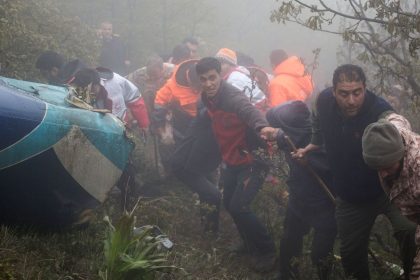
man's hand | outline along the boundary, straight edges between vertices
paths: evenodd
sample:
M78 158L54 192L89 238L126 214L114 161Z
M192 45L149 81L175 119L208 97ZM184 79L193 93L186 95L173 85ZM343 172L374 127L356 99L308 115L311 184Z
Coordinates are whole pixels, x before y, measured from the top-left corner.
M270 141L275 141L277 137L279 130L278 128L269 127L265 127L260 130L260 137L265 140Z
M307 164L307 159L306 161L305 156L308 152L319 149L320 147L320 146L312 144L308 144L305 148L300 148L296 150L297 151L291 153L292 158L296 160L301 164L303 165Z
M301 149L297 149L295 152L291 152L292 158L296 160L300 165L304 166L308 163L306 158L305 157L305 156L307 152L305 149L306 148L299 148Z
M300 160L304 158L307 152L306 147L304 148L300 148L296 150L297 151L291 153L293 159Z

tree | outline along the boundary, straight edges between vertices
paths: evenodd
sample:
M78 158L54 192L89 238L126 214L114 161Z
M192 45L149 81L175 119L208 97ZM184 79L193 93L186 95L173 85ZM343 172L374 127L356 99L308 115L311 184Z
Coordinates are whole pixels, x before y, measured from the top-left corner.
M283 23L293 22L315 30L339 34L348 45L356 54L356 58L363 63L367 63L375 67L374 76L377 88L386 89L385 81L406 84L411 88L414 96L420 96L420 61L418 53L420 48L420 0L349 0L341 1L341 10L325 0L290 0L283 1L279 8L271 12L271 20ZM341 26L335 23L343 19ZM355 44L361 48L354 48Z
M34 66L37 56L43 51L50 50L56 51L67 58L78 58L89 64L95 61L95 56L97 47L97 43L91 39L96 37L94 31L84 24L76 17L70 17L61 10L57 8L53 1L45 0L16 0L12 1L4 0L0 0L0 71L1 75L17 78L26 79L34 79L39 78L39 74L36 70Z
M113 0L74 0L70 1L54 0L61 10L65 10L68 14L80 17L82 21L86 23L92 28L98 28L102 21L112 21L114 32L118 33L127 46L130 59L134 68L144 66L148 56L153 53L162 54L170 54L174 46L181 43L184 38L188 36L205 37L210 34L217 33L217 30L223 25L215 26L212 23L214 19L214 9L209 1L201 0L179 0L175 1L163 0L145 0L141 1L131 0L122 0L117 3Z

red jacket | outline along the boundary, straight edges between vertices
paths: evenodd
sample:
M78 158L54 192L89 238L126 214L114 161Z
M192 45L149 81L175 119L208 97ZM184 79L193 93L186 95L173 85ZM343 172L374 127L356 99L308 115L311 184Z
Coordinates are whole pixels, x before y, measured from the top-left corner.
M223 161L229 165L234 166L251 163L253 159L251 154L252 144L247 136L247 131L249 128L257 132L268 125L268 124L261 112L253 106L245 95L241 91L224 81L222 81L218 92L214 98L210 100L204 95L202 96L203 102L207 108L207 111L212 121L212 128L217 141L219 145Z
M274 70L275 77L270 81L268 89L270 108L274 107L288 101L297 100L305 101L309 97L313 90L313 86L311 76L305 73L305 67L297 56L292 56L287 59L277 66Z
M127 104L126 105L134 119L136 119L139 128L146 128L148 127L150 123L148 114L146 106L143 97L140 98ZM127 116L126 119L128 118Z

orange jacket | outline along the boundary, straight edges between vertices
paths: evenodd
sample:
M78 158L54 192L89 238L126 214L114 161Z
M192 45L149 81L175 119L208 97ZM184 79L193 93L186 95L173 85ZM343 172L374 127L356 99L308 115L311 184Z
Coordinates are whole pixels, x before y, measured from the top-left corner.
M169 80L165 84L162 88L157 91L155 99L155 104L162 107L166 107L170 104L175 104L179 105L182 110L191 116L195 117L197 113L197 102L200 96L196 90L189 86L187 81L185 72L191 65L191 63L196 63L198 60L189 60L182 63L176 67L173 74Z
M305 101L309 97L313 90L313 86L311 76L305 73L305 67L297 56L292 56L285 60L274 69L274 73L275 77L270 81L268 89L270 107L274 107L288 101L297 100Z

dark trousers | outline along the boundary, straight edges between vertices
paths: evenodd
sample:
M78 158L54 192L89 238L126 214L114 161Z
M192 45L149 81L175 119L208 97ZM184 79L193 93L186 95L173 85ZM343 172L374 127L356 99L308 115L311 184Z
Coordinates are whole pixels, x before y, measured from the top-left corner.
M211 174L207 176L191 171L184 169L176 170L175 175L178 179L188 186L192 191L198 194L201 204L206 204L210 207L205 207L205 205L202 205L201 215L204 226L204 230L207 231L217 232L219 227L219 213L221 198L221 194Z
M297 274L298 270L297 264L293 259L302 255L303 238L313 227L314 233L312 244L311 257L313 264L317 266L319 279L328 279L331 266L332 252L337 232L335 217L335 212L334 205L328 201L315 205L311 205L303 201L301 201L291 196L289 199L284 222L284 229L280 243L280 254L279 258L280 264L280 270L282 279L299 279Z
M251 210L250 205L261 187L264 181L267 170L261 165L254 163L255 164L236 166L223 166L221 176L221 184L223 187L223 200L225 208L230 214L234 221L240 235L249 251L260 255L275 253L275 248L274 244L265 227Z
M370 278L368 263L368 256L369 236L377 215L384 214L392 224L394 235L398 242L400 247L401 258L403 263L406 276L411 269L416 252L416 247L414 241L414 237L416 225L401 215L398 209L390 203L385 194L375 200L360 204L356 204L337 199L336 217L339 236L341 241L340 248L343 268L347 275L359 280L365 280Z

